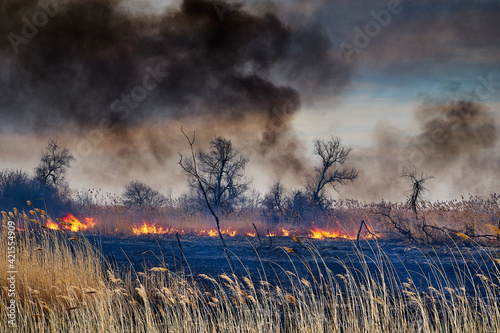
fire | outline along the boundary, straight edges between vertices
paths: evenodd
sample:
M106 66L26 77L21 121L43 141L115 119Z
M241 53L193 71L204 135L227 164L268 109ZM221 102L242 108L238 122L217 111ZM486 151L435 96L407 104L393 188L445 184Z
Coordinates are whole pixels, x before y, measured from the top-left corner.
M65 229L70 230L74 232L80 231L80 230L84 231L95 226L94 218L90 217L91 218L83 217L83 223L75 217L70 213L67 214L67 215L63 217L61 223L62 229Z
M143 220L143 224L139 226L135 225L132 226L132 230L133 234L137 235L156 234L161 234L172 235L177 233L182 235L186 234L184 230L173 228L157 226L155 223L150 223ZM187 230L187 233L193 235L214 237L218 236L217 229L205 229L199 230L195 229ZM232 237L236 236L237 232L236 230L233 230L229 227L225 229L221 229L221 233Z
M214 237L218 236L218 233L216 229L208 229L206 230L201 230L199 231L195 230L196 234L199 236L207 236ZM231 229L230 227L229 227L225 229L221 229L221 234L226 234L232 237L236 236L237 231Z
M58 224L49 219L48 219L45 225L48 229L55 230L60 230L60 228Z
M341 235L337 232L333 231L328 231L322 230L318 228L314 228L310 230L311 234L310 236L308 237L318 239L335 238L354 239L356 239L347 235Z
M234 230L230 230L230 227L224 230L221 230L222 235L223 234L227 234L231 237L237 236L236 235L236 231Z
M255 237L256 235L256 233L254 232L247 232L246 235L250 237Z
M283 226L281 229L282 230L282 234L284 237L288 237L290 235L290 231L285 229L284 228Z
M199 230L195 230L195 234L199 236L207 236L214 237L218 235L217 230L213 229L205 229L198 231Z
M53 230L70 230L74 232L80 231L80 230L84 231L95 226L94 218L83 217L83 223L79 220L70 213L69 213L62 218L58 218L59 224L53 221L49 218L47 218L46 223L42 227Z
M145 221L142 222L144 223L140 226L132 226L132 231L135 235L156 234L173 234L177 233L184 234L184 230L180 230L173 228L165 228L156 226L156 224L152 223L149 224Z

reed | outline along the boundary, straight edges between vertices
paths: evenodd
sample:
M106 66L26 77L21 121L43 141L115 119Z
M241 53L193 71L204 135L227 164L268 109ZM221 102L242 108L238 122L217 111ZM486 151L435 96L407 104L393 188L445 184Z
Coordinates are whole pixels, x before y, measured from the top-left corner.
M468 239L469 247L478 246L482 256L465 266L461 263L472 258L465 249L453 252L456 269L451 272L444 270L438 258L430 255L426 258L431 268L423 285L398 274L391 260L374 241L364 243L371 245L371 250L359 249L356 255L361 265L357 269L347 260L339 260L335 263L343 268L342 274L334 274L325 262L321 252L307 239L295 237L289 240L302 250L300 254L288 247L277 247L293 263L291 271L279 267L273 272L249 272L245 275L193 276L169 270L166 265L146 268L142 273L133 270L117 271L103 259L99 249L90 244L82 234L43 229L17 231L16 247L17 285L17 328L8 327L5 308L8 298L5 288L0 289L0 332L296 332L500 332L500 282L499 259L496 252ZM39 220L48 214L34 210L32 216L16 211L3 215L0 245L0 252L7 253L6 221L14 219L19 226L33 218ZM6 255L0 257L0 284L5 287L7 267ZM285 277L271 284L273 275ZM305 272L298 265L306 267Z

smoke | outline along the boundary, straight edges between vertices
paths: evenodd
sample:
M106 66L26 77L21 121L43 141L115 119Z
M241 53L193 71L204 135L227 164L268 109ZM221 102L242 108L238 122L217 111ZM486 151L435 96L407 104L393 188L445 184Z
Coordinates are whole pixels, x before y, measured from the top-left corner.
M348 190L349 195L355 193L360 197L370 200L380 200L380 194L384 193L386 199L398 200L406 189L399 177L403 169L416 169L434 177L433 182L446 186L446 195L453 197L461 193L489 194L498 190L498 184L500 155L498 151L499 139L499 131L491 111L480 102L468 99L460 99L438 100L428 97L414 113L420 129L416 134L410 135L386 125L378 128L375 138L376 147L358 152L353 163L361 170L360 178L354 188ZM436 185L430 184L430 190L441 191Z
M224 12L222 21L212 1L184 0L178 8L170 8L154 16L129 12L121 0L61 1L10 0L2 2L0 28L9 36L0 41L0 84L8 88L0 93L2 123L1 130L10 132L31 131L40 136L57 134L78 137L76 151L82 155L88 155L92 152L125 161L127 169L146 162L138 156L149 155L160 165L178 149L171 146L178 141L178 123L189 123L205 138L223 135L240 142L250 141L255 151L277 169L292 169L295 173L303 168L297 154L303 144L290 136L290 122L301 106L301 89L313 94L315 88L321 87L321 93L338 94L349 81L352 69L334 55L328 39L322 31L307 24L292 28L286 25L272 12L253 14L234 4L216 3Z

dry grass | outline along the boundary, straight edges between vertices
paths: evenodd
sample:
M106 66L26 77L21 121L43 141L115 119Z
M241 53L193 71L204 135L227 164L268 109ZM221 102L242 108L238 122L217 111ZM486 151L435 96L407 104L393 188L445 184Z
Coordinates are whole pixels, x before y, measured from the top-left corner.
M439 201L434 202L424 201L418 204L418 221L406 204L386 202L376 203L368 203L355 200L341 200L336 203L332 220L337 220L347 230L356 230L361 220L365 220L373 229L386 238L402 239L409 240L405 233L410 234L414 242L419 243L445 242L458 233L480 240L488 240L497 241L497 231L500 224L500 195L493 194L487 199L476 196L463 197L459 200ZM426 229L422 228L425 223Z
M359 229L361 220L365 221L371 229L386 238L402 239L409 240L408 233L414 243L428 243L448 241L459 232L477 240L490 240L496 242L500 239L496 237L500 222L500 195L494 194L485 199L474 196L457 200L431 202L425 201L418 204L418 219L404 204L387 202L375 203L368 203L355 200L341 200L335 202L332 209L325 212L320 219L312 221L289 222L270 225L261 208L245 209L223 217L223 226L230 226L232 230L237 230L240 236L248 232L255 233L252 223L256 224L261 236L265 236L267 229L276 234L281 235L281 227L300 235L302 231L306 233L311 229L317 227L327 231L335 231L355 237ZM165 228L173 228L177 230L197 230L214 228L214 223L211 217L198 213L194 213L179 200L168 207L163 207L153 212L145 213L136 212L116 204L116 200L97 204L79 205L78 216L94 217L96 224L92 231L99 234L131 235L133 225L141 225L144 221ZM459 235L452 240L459 241ZM362 235L366 234L364 229Z
M299 276L297 271L285 271L286 279L273 286L265 275L255 276L250 271L246 276L222 275L216 277L203 275L194 277L170 271L164 267L153 267L140 274L134 271L120 272L112 271L100 258L99 252L81 234L71 240L68 233L47 230L17 232L17 326L15 330L8 326L4 307L8 299L5 289L0 290L0 332L37 332L295 332L499 332L500 328L499 277L498 258L486 250L481 260L464 267L457 264L466 256L459 253L456 258L457 269L446 273L435 257L430 257L433 279L428 281L428 285L418 287L410 280L401 281L389 259L374 242L375 259L370 259L361 250L358 255L362 265L361 269L352 269L348 262L337 261L344 269L344 274L333 274L322 260L321 253L305 239L298 243L313 259L312 263L293 251L281 248L292 262L303 262L309 274ZM15 212L13 217L6 214L2 225L0 251L7 253L6 220L15 220L19 226L27 221L23 213ZM5 287L7 267L6 255L0 257L0 284ZM42 212L37 212L36 218L41 218Z

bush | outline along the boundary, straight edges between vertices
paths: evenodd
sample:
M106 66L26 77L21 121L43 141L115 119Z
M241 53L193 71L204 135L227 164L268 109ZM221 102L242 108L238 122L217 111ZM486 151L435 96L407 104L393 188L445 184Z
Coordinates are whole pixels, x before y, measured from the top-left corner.
M45 208L55 214L59 214L67 212L72 209L70 200L65 195L61 194L57 188L51 185L44 184L31 178L29 174L21 170L4 170L0 172L0 210L9 210L15 207L21 210L26 206L26 199L35 202L42 200L44 201Z

